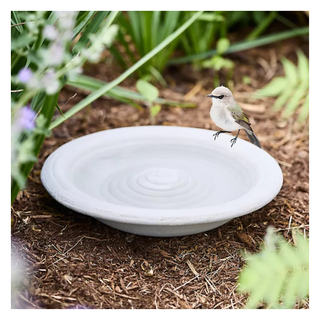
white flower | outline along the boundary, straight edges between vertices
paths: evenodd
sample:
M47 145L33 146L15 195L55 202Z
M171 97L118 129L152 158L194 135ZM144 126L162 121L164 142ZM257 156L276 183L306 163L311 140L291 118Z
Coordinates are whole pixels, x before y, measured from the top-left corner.
M46 25L44 28L43 32L43 36L50 40L56 40L58 36L58 32L57 31L53 25Z
M92 48L93 50L92 46L90 49L83 49L81 52L82 56L86 58L89 62L98 62L98 61L100 58L101 54L103 50L103 48L101 45L98 49L97 45L96 48L95 47L93 51Z
M75 19L77 14L77 11L57 11L56 14L59 20L59 24L62 30L65 29L73 29L75 23Z
M73 80L75 80L77 78L78 74L82 73L82 71L83 71L81 67L77 67L73 69L72 69L68 71L67 70L67 75L68 79Z
M71 41L73 38L73 33L72 29L70 30L66 30L66 31L62 33L61 38L64 41Z
M44 74L42 81L42 86L45 90L48 95L51 95L55 93L59 90L60 84L60 83L56 77L54 70L50 69Z
M50 65L57 66L61 64L63 62L64 58L64 48L61 42L57 41L52 43L48 50L49 55L47 58Z
M119 27L116 25L111 25L107 30L107 32L104 32L106 33L101 36L103 37L102 40L103 44L108 47L111 45L118 32Z

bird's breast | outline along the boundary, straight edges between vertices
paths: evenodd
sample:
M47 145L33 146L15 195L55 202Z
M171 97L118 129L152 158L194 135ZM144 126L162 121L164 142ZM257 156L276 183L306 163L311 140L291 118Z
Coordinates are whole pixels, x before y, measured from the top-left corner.
M239 125L236 123L231 114L226 108L221 108L213 105L210 110L210 115L215 124L221 128L228 131L233 131L238 129Z

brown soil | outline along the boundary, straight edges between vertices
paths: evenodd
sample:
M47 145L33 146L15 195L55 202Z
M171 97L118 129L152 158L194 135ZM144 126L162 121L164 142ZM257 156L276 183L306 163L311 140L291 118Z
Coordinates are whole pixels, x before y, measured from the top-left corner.
M253 127L264 149L278 161L283 172L284 181L282 189L272 202L254 213L235 219L212 231L184 237L156 238L133 235L113 229L89 217L67 209L52 199L45 190L40 181L40 172L45 159L58 147L71 140L93 132L115 128L150 124L147 109L139 110L110 99L101 98L54 130L51 136L45 140L39 159L29 177L27 186L12 206L12 252L23 258L26 266L23 290L16 297L15 304L17 308L218 308L244 308L248 296L237 293L237 277L245 262L240 251L258 252L267 228L271 224L292 243L292 232L287 229L291 220L291 227L297 227L309 234L309 134L307 125L303 126L296 124L296 115L288 120L283 120L271 108L274 99L252 100L248 93L261 87L269 80L265 78L266 73L284 74L279 59L283 55L296 61L295 50L299 46L308 50L305 42L296 39L273 46L250 50L231 56L237 65L234 77L234 91L236 98L250 116ZM189 65L181 67L170 67L164 75L169 88L160 88L160 97L197 102L197 108L164 107L156 119L156 124L216 129L209 116L210 100L204 97L213 88L213 72L208 70L196 71ZM98 78L109 81L119 74L119 69L102 63L98 66L90 66L86 72ZM60 95L61 105L77 92L79 93L63 107L64 112L87 95L72 88L65 88ZM122 85L128 88L134 88L135 79L129 78ZM252 79L252 85L245 85L241 79L245 74ZM308 308L308 299L297 304L295 308Z

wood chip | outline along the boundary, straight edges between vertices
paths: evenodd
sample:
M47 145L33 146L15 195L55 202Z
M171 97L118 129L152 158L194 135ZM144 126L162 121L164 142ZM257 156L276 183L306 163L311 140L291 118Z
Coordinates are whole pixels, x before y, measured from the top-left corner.
M198 277L199 275L199 274L195 269L192 263L188 260L186 262L193 273L194 275Z

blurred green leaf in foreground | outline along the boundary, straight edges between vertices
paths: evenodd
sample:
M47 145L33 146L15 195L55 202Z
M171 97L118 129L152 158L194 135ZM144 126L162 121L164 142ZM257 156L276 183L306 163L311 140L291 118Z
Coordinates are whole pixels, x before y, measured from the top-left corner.
M265 239L265 247L258 254L245 254L246 265L240 273L238 291L244 293L249 293L250 296L247 303L246 308L258 308L261 302L265 303L267 308L276 308L289 309L294 307L297 301L308 297L309 293L309 240L297 233L293 233L293 238L295 243L294 247L283 238L277 235L272 227L268 227Z

